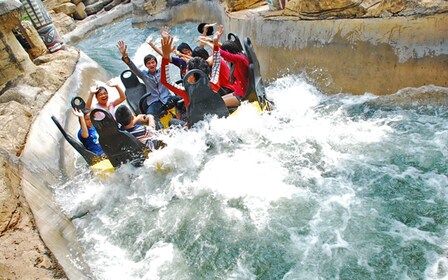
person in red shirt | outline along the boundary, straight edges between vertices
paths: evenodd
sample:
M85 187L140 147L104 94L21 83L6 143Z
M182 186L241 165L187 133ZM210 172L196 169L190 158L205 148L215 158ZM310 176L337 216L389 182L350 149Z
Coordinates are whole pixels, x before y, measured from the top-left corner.
M229 67L224 59L221 57L219 78L220 90L219 92L221 96L223 96L227 94L232 93L235 91L233 84L230 79L230 71ZM214 66L213 65L213 57L202 47L199 46L194 49L192 53L193 57L201 57L207 61L210 67Z
M221 44L221 47L219 51L223 59L233 64L234 66L234 70L233 74L235 81L233 85L235 90L233 96L225 96L224 99L227 105L226 97L231 99L236 106L239 106L242 99L244 99L248 87L249 81L249 61L247 57L243 54L237 44L234 41L228 40Z
M242 53L242 51L235 42L231 40L228 40L221 44L219 51L223 59L228 62L233 64L234 66L233 76L235 80L232 86L233 86L234 92L231 94L224 95L223 98L225 102L228 107L236 107L240 105L242 100L245 98L246 93L249 83L249 61L247 57ZM202 37L200 40L202 45L209 44L208 38ZM218 26L218 30L223 33L224 32L223 25Z

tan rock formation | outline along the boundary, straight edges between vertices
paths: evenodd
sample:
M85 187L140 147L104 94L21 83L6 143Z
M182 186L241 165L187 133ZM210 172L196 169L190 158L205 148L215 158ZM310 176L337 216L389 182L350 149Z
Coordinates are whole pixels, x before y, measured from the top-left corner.
M147 14L151 15L156 14L162 11L166 7L166 3L165 1L149 0L144 5L144 10L145 10Z
M329 18L341 18L360 17L366 13L365 9L361 6L362 0L319 0L321 1L313 0L292 0L287 3L285 8L284 15L295 16L302 18L310 19Z
M21 24L21 18L20 3L11 6L7 3L16 3L12 1L5 2L0 2L0 34L3 34L0 37L0 70L0 89L4 87L8 82L26 72L33 72L35 67L27 53L15 37L13 30Z
M264 5L266 2L263 0L225 0L227 8L230 11L237 11L241 10L255 8Z
M63 33L64 34L68 33L76 28L76 24L74 19L71 17L63 13L55 13L52 11L48 12L53 20L53 23L56 28L62 37Z
M74 19L79 20L81 20L87 17L87 15L85 11L85 4L83 2L79 2L76 6L75 11L73 15Z
M28 52L28 53L31 57L33 59L48 52L47 48L39 35L37 31L30 22L26 21L22 21L19 27L21 33L25 38L29 44L31 48Z
M333 0L335 1L327 0L322 1L314 0L290 0L286 5L285 10L279 14L290 16L295 16L302 19L318 19L341 18L364 17L375 17L406 16L418 14L427 15L448 10L448 5L447 1L441 0Z
M59 5L54 8L53 11L56 13L63 13L69 16L73 15L74 11L75 13L76 5L72 3L65 3L60 5Z

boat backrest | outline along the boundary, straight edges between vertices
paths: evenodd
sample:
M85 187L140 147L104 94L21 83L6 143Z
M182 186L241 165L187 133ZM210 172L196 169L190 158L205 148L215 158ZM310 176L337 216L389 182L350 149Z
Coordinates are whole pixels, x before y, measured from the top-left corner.
M91 120L99 135L99 142L104 152L108 157L111 163L115 167L117 167L124 163L130 162L135 166L141 166L146 157L145 146L131 134L129 132L119 129L117 123L109 112L101 109L93 109L91 113Z
M188 123L190 127L196 123L204 119L205 115L209 114L213 115L217 115L219 117L226 117L230 114L221 96L217 93L213 92L210 86L209 80L206 74L200 70L194 69L186 73L184 77L184 86L188 94L190 101L188 109L188 114L189 118ZM193 85L188 82L188 76L195 74L196 72L200 77Z
M146 88L144 84L140 82L137 76L129 70L124 70L120 76L121 80L125 87L125 93L127 101L134 114L137 115L145 112L140 110L139 104L140 100L146 93Z
M266 101L264 84L261 76L260 65L252 45L250 38L246 37L244 41L244 45L249 62L250 66L249 71L249 84L246 92L245 99L250 102L257 101L260 103L260 107L263 107Z

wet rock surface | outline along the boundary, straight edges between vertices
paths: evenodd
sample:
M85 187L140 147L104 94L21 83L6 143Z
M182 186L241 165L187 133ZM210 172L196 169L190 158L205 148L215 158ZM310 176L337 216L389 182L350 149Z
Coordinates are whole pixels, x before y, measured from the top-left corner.
M34 118L46 103L72 73L79 56L78 50L69 47L65 50L39 57L36 72L28 73L13 82L8 89L4 91L0 97L0 121L2 125L0 129L0 229L0 279L66 279L64 273L51 253L42 241L34 223L31 211L21 189L19 175L20 169L19 158L26 141L27 134Z

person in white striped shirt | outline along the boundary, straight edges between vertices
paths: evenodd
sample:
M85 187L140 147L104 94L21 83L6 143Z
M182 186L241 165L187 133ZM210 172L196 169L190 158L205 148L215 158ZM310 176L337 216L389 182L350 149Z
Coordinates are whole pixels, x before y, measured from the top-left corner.
M120 105L115 112L115 117L117 121L121 126L121 130L122 129L127 131L137 138L137 139L151 150L155 147L154 146L151 140L151 136L155 131L155 121L153 115L149 114L141 114L134 116L129 108L125 105Z

